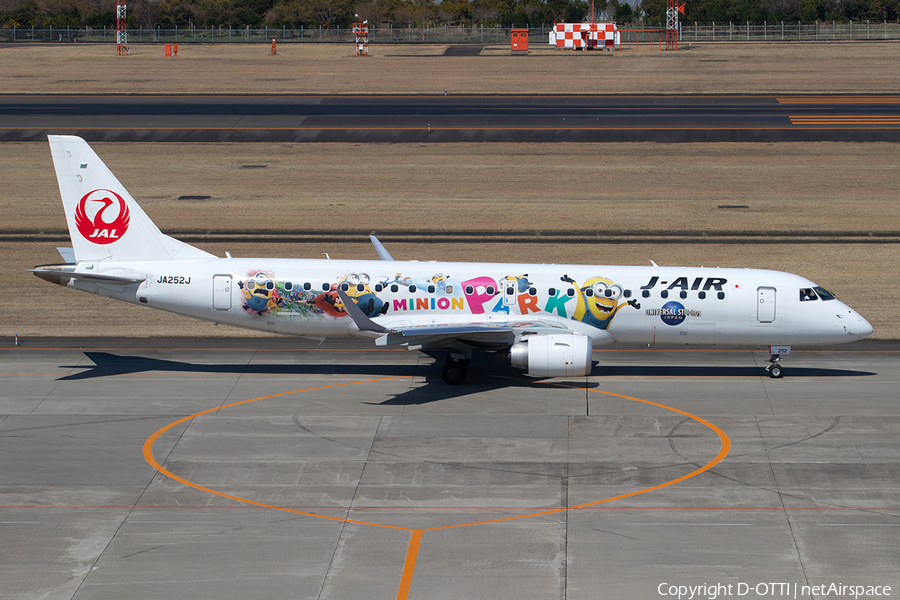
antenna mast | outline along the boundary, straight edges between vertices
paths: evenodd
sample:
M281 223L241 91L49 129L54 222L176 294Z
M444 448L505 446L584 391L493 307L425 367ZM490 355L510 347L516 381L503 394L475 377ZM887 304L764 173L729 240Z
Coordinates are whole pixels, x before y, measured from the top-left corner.
M126 7L125 0L117 0L116 11L116 35L117 55L128 55L127 35L126 14Z
M667 0L667 10L666 14L667 18L666 29L666 50L677 50L679 33L678 13L685 14L685 4L678 4L678 0Z

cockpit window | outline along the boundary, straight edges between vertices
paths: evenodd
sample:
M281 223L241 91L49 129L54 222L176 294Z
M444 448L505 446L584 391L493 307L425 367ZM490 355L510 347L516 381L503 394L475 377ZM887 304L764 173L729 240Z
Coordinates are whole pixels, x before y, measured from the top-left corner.
M832 294L823 288L818 286L814 288L820 299L824 301L835 300L836 296Z
M799 296L801 302L808 301L813 301L819 299L816 295L814 290L810 288L804 288L800 289Z

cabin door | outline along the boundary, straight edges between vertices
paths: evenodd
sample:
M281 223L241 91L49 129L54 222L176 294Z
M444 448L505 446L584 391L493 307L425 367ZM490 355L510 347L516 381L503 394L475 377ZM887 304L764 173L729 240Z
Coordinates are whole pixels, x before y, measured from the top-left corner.
M230 310L232 306L232 279L231 275L215 275L213 278L213 308L217 310Z
M770 323L774 321L776 316L776 289L773 287L759 287L757 291L757 318L760 323Z

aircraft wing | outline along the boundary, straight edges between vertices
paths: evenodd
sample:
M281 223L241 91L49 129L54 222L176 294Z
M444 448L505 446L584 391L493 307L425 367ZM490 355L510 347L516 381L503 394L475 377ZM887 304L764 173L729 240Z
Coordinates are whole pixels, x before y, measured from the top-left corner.
M434 324L396 328L376 339L375 344L381 346L406 345L412 349L441 347L460 342L478 348L494 348L510 346L523 336L548 334L552 332L563 333L568 331L557 324L538 321L501 321L499 322L463 324Z
M369 319L344 291L337 291L348 313L360 331L367 331L379 334L375 342L378 346L406 345L413 349L441 347L451 345L456 341L479 348L493 348L510 346L525 335L545 335L553 333L577 333L587 335L594 340L594 346L614 342L614 338L608 333L580 322L544 314L538 320L520 316L507 319L468 323L439 323L398 327L387 327Z
M375 235L370 235L369 238L376 250L381 260L388 261L394 261L395 259L378 239Z

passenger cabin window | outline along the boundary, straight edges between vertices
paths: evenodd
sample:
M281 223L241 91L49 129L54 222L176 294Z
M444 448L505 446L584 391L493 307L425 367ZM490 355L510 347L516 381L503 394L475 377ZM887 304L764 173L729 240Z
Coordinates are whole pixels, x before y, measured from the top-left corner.
M818 300L818 295L817 297L813 289L808 288L804 288L799 290L799 298L801 302Z
M434 285L429 285L427 289L428 291L428 293L434 293L436 288L435 287Z
M275 289L275 285L273 281L270 280L266 282L266 289L271 291Z
M494 287L492 286L488 286L486 289L486 293L489 295L494 295L496 291Z
M556 295L556 289L551 287L551 288L548 289L548 295L552 297L555 297Z
M293 289L293 285L292 282L286 282L285 281L284 286L285 291L290 291Z
M349 290L349 284L345 283L343 283L340 285L340 289L345 292Z
M359 283L356 287L358 292L363 292L365 289L365 284Z
M303 285L303 289L307 291L311 290L312 285L309 282L305 282Z
M814 289L817 294L822 301L836 300L836 296L832 294L823 288L818 286L814 288Z
M530 287L528 291L530 296L536 296L537 294L537 289L533 287Z
M650 292L647 290L643 290L642 293L642 297L647 298L651 297L650 296Z
M706 298L706 292L704 291L699 291L698 294L698 298L701 299L701 300Z
M322 286L323 291L327 291L326 292L330 291L331 287L329 283L323 283Z
M590 288L586 288L588 289L584 290L584 293L586 297L593 297L593 290Z
M399 286L396 284L392 284L390 288L391 290L391 292L395 293L399 291Z
M567 295L571 297L574 297L575 295L575 290L571 288L567 290Z
M625 289L624 292L624 297L626 298L630 298L632 295L632 291L629 289Z
M474 287L470 285L469 285L465 287L465 294L468 295L472 295L474 292Z
M724 300L725 298L725 293L720 291L720 292L717 293L717 298L720 300Z
M451 295L453 294L453 286L451 285L447 285L446 284L445 289L446 294Z
M663 290L660 292L660 296L663 298L667 298L668 296L668 292L667 290Z
M680 298L685 299L686 299L688 295L687 291L682 290L680 293Z
M410 293L415 293L417 290L417 286L413 284L411 284L408 289Z
M384 288L383 287L381 283L375 285L375 293L383 291Z
M509 295L514 295L515 293L515 287L511 286L508 286L506 289L506 294Z

